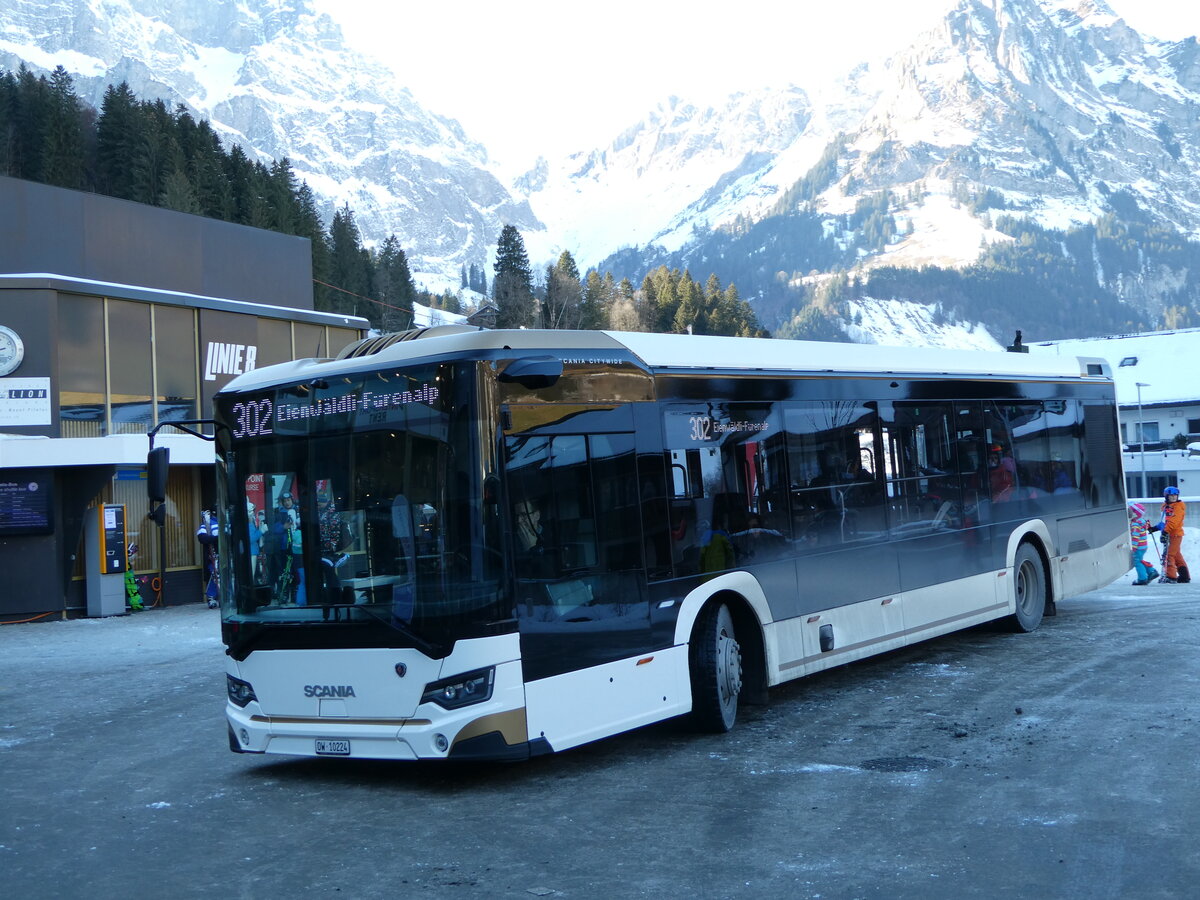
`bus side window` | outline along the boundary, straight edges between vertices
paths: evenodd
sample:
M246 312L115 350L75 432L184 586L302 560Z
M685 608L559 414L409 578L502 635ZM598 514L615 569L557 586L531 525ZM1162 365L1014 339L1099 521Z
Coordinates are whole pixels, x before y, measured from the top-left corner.
M956 412L950 404L935 402L882 404L881 412L883 440L887 473L888 525L894 536L906 536L963 527L963 507L961 481L957 453Z
M802 553L839 544L877 538L883 527L882 493L875 449L875 411L866 405L848 401L819 401L785 406L786 437L794 547Z
M640 487L640 499L643 535L643 551L647 573L651 580L672 577L670 534L668 526L668 507L664 459L661 453L644 453L637 456L637 470Z

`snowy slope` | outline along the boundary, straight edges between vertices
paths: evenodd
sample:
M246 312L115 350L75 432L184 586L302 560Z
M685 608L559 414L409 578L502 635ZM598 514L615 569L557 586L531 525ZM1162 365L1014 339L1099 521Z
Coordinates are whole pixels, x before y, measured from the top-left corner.
M933 305L868 298L848 301L846 335L855 343L897 346L996 351L1005 349L980 323L944 322Z

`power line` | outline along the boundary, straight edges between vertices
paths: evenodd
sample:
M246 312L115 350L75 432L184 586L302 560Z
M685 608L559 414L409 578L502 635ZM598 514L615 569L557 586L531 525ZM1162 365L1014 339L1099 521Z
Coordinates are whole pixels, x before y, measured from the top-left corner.
M380 300L356 293L322 281L314 278L314 283L328 288L366 301L372 303L402 312L406 312L413 316L413 309L407 309L390 304Z

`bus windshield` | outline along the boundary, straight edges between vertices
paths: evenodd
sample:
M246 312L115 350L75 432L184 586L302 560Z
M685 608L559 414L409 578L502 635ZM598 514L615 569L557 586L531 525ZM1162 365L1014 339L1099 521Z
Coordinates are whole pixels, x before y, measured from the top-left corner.
M290 385L247 396L231 395L218 399L218 419L229 427L229 438L220 442L219 483L224 514L221 585L223 621L243 636L263 630L254 626L321 625L305 630L304 646L340 646L342 641L448 649L455 639L489 633L512 613L504 613L498 503L485 495L490 475L487 450L480 448L470 366L443 364L407 371L376 372L339 379L337 384Z

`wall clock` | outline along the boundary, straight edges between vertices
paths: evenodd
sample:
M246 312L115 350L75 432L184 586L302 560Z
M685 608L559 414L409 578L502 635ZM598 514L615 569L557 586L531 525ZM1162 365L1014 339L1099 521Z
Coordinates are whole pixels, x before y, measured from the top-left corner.
M17 333L6 326L0 325L0 377L8 375L17 369L23 361L24 351L23 341Z

